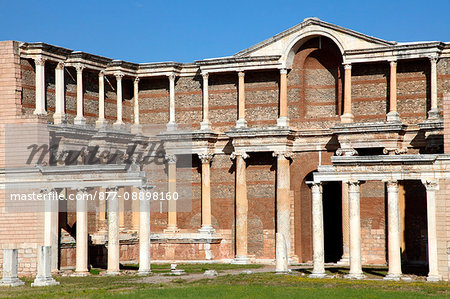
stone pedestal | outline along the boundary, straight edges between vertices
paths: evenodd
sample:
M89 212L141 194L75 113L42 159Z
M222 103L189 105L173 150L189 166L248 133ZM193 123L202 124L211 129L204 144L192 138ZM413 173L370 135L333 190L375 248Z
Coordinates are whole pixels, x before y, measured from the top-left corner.
M36 277L34 281L31 285L32 287L37 286L46 286L59 285L59 283L52 278L51 273L51 246L40 246L38 249L38 266L37 273Z
M17 274L18 258L18 249L4 249L3 254L3 277L0 282L0 286L17 286L24 285L24 282L19 279Z

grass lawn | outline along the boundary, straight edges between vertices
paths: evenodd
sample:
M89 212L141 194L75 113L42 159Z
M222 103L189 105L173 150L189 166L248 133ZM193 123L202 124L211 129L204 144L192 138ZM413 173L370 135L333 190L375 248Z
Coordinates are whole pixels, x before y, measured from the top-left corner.
M144 278L132 275L126 276L107 277L96 275L81 278L71 277L57 277L56 279L61 282L61 286L30 288L31 278L25 280L27 285L14 288L0 287L0 297L40 298L49 297L65 297L102 298L106 297L121 298L240 298L308 298L314 297L333 298L418 298L431 296L437 298L450 298L446 282L433 283L421 282L395 282L367 280L363 281L353 281L341 279L311 279L298 273L290 275L277 275L270 273L257 273L253 274L224 275L213 279L202 279L194 281L186 281L187 276L175 277L169 282L163 283L151 283L157 276ZM203 265L190 265L195 274L201 268L221 270L238 269L248 269L249 266L201 264ZM164 270L170 265L153 265L156 271L160 267ZM188 270L188 265L179 265L183 269Z

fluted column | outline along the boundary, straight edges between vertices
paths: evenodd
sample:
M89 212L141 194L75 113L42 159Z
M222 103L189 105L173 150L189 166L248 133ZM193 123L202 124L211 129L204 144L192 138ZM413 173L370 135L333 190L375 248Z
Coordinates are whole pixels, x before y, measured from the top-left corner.
M400 233L400 224L399 201L399 190L398 181L392 180L387 182L388 202L388 267L389 267L387 275L384 279L391 280L400 280L402 274L401 263Z
M245 74L243 71L239 71L238 74L238 119L236 123L236 127L239 128L243 128L247 127L247 123L245 119Z
M431 70L430 74L431 96L431 106L429 111L428 112L428 120L432 120L433 121L442 119L441 118L440 113L438 109L437 92L437 65L438 57L434 56L432 56L431 58L430 56Z
M74 120L74 123L78 125L83 125L86 123L86 119L84 117L84 109L83 104L84 106L83 91L83 72L84 66L80 64L79 64L75 66L75 67L77 74L77 114Z
M321 278L325 277L324 258L324 235L323 212L323 205L322 184L314 182L311 187L312 191L312 207L313 241L313 269L312 273L309 277L317 278Z
M387 115L387 121L390 122L398 122L400 121L400 117L397 111L397 60L393 60L389 62L390 64L390 92L389 112Z
M290 243L290 200L289 196L290 186L290 163L289 161L290 153L284 152L274 152L273 156L277 157L277 182L276 199L277 221L277 232L282 234L286 243L287 252L289 253L291 248ZM283 248L277 245L276 248Z
M55 112L53 116L54 120L54 124L66 123L65 105L64 74L64 62L59 62L55 69Z
M87 188L77 189L76 212L76 267L74 275L79 276L85 276L89 274L88 267L88 217L87 192Z
M174 233L180 231L177 227L177 219L176 202L177 201L173 200L173 195L176 191L176 166L177 158L175 154L166 154L167 165L168 169L168 191L171 195L171 200L168 200L168 226L165 232L170 233Z
M360 181L348 181L349 199L349 213L350 235L350 270L348 275L346 275L346 278L361 279L365 277L362 271L361 252L361 241L360 218Z
M346 63L345 65L344 63L344 109L343 114L341 117L341 122L344 123L349 123L353 122L352 106L351 91L351 72L352 66L350 63Z
M245 264L249 262L247 242L248 238L247 224L248 212L247 187L246 180L246 164L245 159L249 157L247 153L233 153L231 157L236 159L236 217L235 221L236 239L236 255L233 263L241 264Z
M198 154L202 164L202 171L201 175L202 179L202 199L201 201L202 205L201 209L202 215L202 225L199 231L202 233L212 233L216 230L212 227L211 204L211 198L210 175L210 164L213 158L213 154L208 153L204 154Z
M107 274L110 275L115 275L119 274L120 268L120 263L119 256L120 258L119 230L119 208L118 187L114 188L108 189L108 196L107 200L108 208L108 243Z
M428 243L428 256L429 272L427 278L428 281L438 281L442 279L441 275L439 273L438 263L437 240L436 212L436 192L439 188L438 183L435 179L424 179L422 181L426 188L427 204L427 221Z
M35 106L34 115L47 115L45 104L45 63L46 59L42 56L38 56L38 57L34 59L35 63Z
M99 115L98 119L96 122L96 127L99 128L104 126L108 123L105 119L105 102L104 83L104 77L105 73L103 70L99 72L99 112L98 110Z
M287 86L287 69L280 69L280 85L279 96L280 100L279 105L279 117L277 120L277 125L283 127L287 126L289 125L288 114L288 106L287 97L288 93Z
M123 116L122 101L123 96L122 91L122 78L124 77L124 73L119 72L115 74L115 75L117 83L117 95L116 99L117 119L115 123L113 124L115 128L120 128L123 124L123 119L122 121Z
M172 131L177 129L177 126L175 118L175 82L176 76L175 74L171 74L168 76L169 80L169 121L166 126L168 131Z
M150 199L145 196L139 200L139 210L140 214L139 225L139 266L138 275L149 275L151 272L151 246L150 213ZM145 195L146 191L151 189L149 188L144 188L140 190Z

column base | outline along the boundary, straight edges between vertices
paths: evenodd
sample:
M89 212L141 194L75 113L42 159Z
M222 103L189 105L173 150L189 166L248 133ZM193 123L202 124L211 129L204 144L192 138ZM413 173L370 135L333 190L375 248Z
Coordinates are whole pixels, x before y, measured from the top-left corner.
M428 111L428 116L427 121L436 121L441 120L441 116L439 110L435 109L430 109L432 110Z
M8 286L12 287L24 285L26 283L24 282L18 278L2 278L4 279L0 280L0 286Z
M283 275L290 274L290 271L288 270L286 271L275 271L275 274L278 275Z
M54 122L55 125L66 124L67 124L67 115L65 114L56 114L56 112L53 116Z
M287 117L279 117L277 120L277 126L280 127L288 127L289 125L289 121Z
M346 114L341 115L341 122L344 123L352 123L354 119L353 114L348 113Z
M310 278L325 278L327 275L324 273L313 273L308 276Z
M170 122L166 124L167 131L176 131L178 127L176 123L174 122Z
M36 278L32 284L31 282L31 287L42 286L49 286L58 285L61 283L57 281L50 277L45 277L47 278L41 277L38 278Z
M105 128L108 124L108 122L104 119L102 120L97 120L96 123L96 128Z
M215 229L210 225L204 225L198 230L200 234L204 234L211 235L215 233Z
M344 276L344 278L349 279L359 279L357 280L364 279L366 276L362 273L357 273L353 274L348 274Z
M401 122L400 118L399 113L395 111L393 111L389 112L386 116L387 123L388 122L394 122L396 123Z
M174 233L178 233L180 231L179 228L178 228L175 226L170 227L170 226L162 231L165 233L172 234Z
M80 270L80 272L76 272L70 275L72 277L85 277L90 275L90 272L86 271L81 272Z
M35 115L39 115L43 116L47 115L47 112L44 110L34 110L33 114Z
M247 126L247 121L244 119L238 119L236 122L236 128L246 128Z
M122 122L116 122L114 123L113 124L113 128L116 130L121 130L121 131L125 129L125 124Z
M86 119L83 117L75 117L74 120L74 124L77 125L85 125L86 123Z
M438 275L428 275L427 277L427 281L434 282L436 282L441 281L441 277Z
M200 130L211 130L211 125L209 121L205 121L207 122L201 122L200 125Z
M400 281L402 277L402 274L387 274L383 279L383 280L394 281Z
M152 275L152 271L150 270L138 270L137 275L140 276L147 276Z
M232 264L240 264L245 265L250 263L250 258L249 260L248 256L236 256L231 263Z

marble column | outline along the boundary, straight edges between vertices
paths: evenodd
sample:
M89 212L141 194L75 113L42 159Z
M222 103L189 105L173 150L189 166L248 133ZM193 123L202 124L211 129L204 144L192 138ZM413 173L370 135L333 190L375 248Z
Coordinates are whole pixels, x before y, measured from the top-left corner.
M276 193L277 227L277 232L283 234L284 239L286 243L286 248L289 253L291 248L290 243L290 200L289 196L290 186L290 163L289 161L290 153L284 152L274 152L273 156L277 157L277 188Z
M400 231L400 224L399 201L399 190L398 181L392 180L387 182L388 202L388 267L389 267L387 275L385 278L387 280L400 280L402 274L401 263Z
M105 99L104 84L104 80L105 70L104 72L103 70L99 72L99 112L98 110L99 115L98 119L96 122L96 127L99 128L103 127L108 123L105 119Z
M246 180L246 164L245 159L249 157L247 153L233 153L230 157L236 159L236 217L235 221L236 249L236 254L235 258L233 262L237 264L245 264L249 263L247 242L248 238L247 224L248 212L247 187Z
M442 279L441 275L439 273L438 262L437 239L436 211L436 192L439 188L437 180L433 179L424 179L422 181L426 188L427 204L427 221L428 243L428 258L429 272L427 278L428 281L438 281Z
M83 104L84 106L83 91L83 72L84 66L78 63L75 67L77 74L77 114L74 120L74 124L79 125L83 125L86 123L86 119L84 117L84 109Z
M201 123L200 124L200 129L203 130L211 130L211 125L209 119L209 95L208 91L209 87L208 84L209 73L205 72L206 73L202 73L203 83L203 118Z
M149 275L151 272L151 244L150 213L150 200L144 196L140 201L139 206L140 210L139 231L139 266L138 275ZM141 190L144 194L151 188L145 188Z
M60 283L54 280L51 275L51 246L39 246L37 251L38 251L37 257L38 261L37 266L37 273L36 277L34 281L31 285L32 287L47 286L59 285Z
M239 71L238 74L238 119L236 123L236 127L239 128L243 128L247 127L247 123L245 119L245 74L243 71Z
M434 56L432 56L431 58L430 56L431 70L430 74L431 96L431 106L429 111L428 112L428 120L435 121L437 121L441 119L440 113L438 109L437 88L437 65L438 57Z
M24 282L18 278L18 249L3 249L3 276L0 282L0 286L9 286L11 287L24 285Z
M55 69L55 113L53 114L54 124L59 124L67 122L65 111L65 95L64 72L64 62L59 62Z
M349 63L345 63L344 66L344 109L343 114L341 117L341 122L344 123L352 123L353 121L351 91L351 73L352 65Z
M279 99L280 99L279 106L279 117L277 120L277 125L281 127L285 127L289 126L288 115L288 104L287 97L288 93L287 86L287 69L280 69L280 82Z
M87 196L87 189L83 188L77 190L76 208L76 267L74 275L77 276L85 276L89 274L88 267L88 208L86 196Z
M120 254L119 231L119 203L118 192L119 188L115 187L107 190L108 198L107 197L108 211L108 244L107 271L107 275L112 275L110 276L118 275L120 271Z
M44 245L51 247L51 272L58 272L58 265L59 243L59 208L58 191L54 189L44 190L48 195L45 201L44 231Z
M117 128L121 128L124 124L122 119L123 117L122 101L123 97L122 90L122 78L124 77L124 73L119 72L115 74L117 85L117 89L116 94L117 92L116 101L116 113L117 111L116 122L112 125Z
M337 264L342 265L349 265L349 211L348 188L348 184L344 182L342 182L342 218L342 231L343 237L342 235L343 245L343 254L341 258L342 259L337 262Z
M164 231L168 233L174 233L180 231L177 227L177 219L176 202L173 198L173 195L176 191L176 166L177 158L175 154L166 154L167 165L168 169L168 192L172 195L170 200L168 200L168 227Z
M35 63L35 106L34 115L47 115L46 109L45 98L46 93L45 88L45 64L46 58L39 56L34 59Z
M312 208L313 242L313 269L312 273L309 277L318 278L322 278L326 276L325 272L324 263L324 235L323 212L323 202L322 183L312 183Z
M386 117L387 121L390 122L400 122L400 117L397 111L397 60L393 60L389 62L390 64L390 88L389 92L390 94L389 109L390 107L389 112Z
M361 240L360 217L360 181L348 181L349 199L349 213L350 235L350 270L348 275L346 275L346 278L357 279L361 279L365 277L362 271L361 252Z
M141 131L139 115L140 114L139 103L139 84L140 78L138 77L137 76L134 80L134 99L133 103L134 113L134 122L132 128L132 132L134 133L138 133Z
M168 131L173 131L177 129L177 126L175 118L175 82L176 76L175 74L171 74L168 76L169 80L169 121L166 126Z
M202 198L201 202L202 206L201 208L202 216L202 222L200 232L203 233L210 234L216 232L212 226L211 215L211 198L210 175L210 164L213 158L213 154L207 153L205 154L200 154L198 155L201 161L202 165L202 171L201 175L202 179Z

